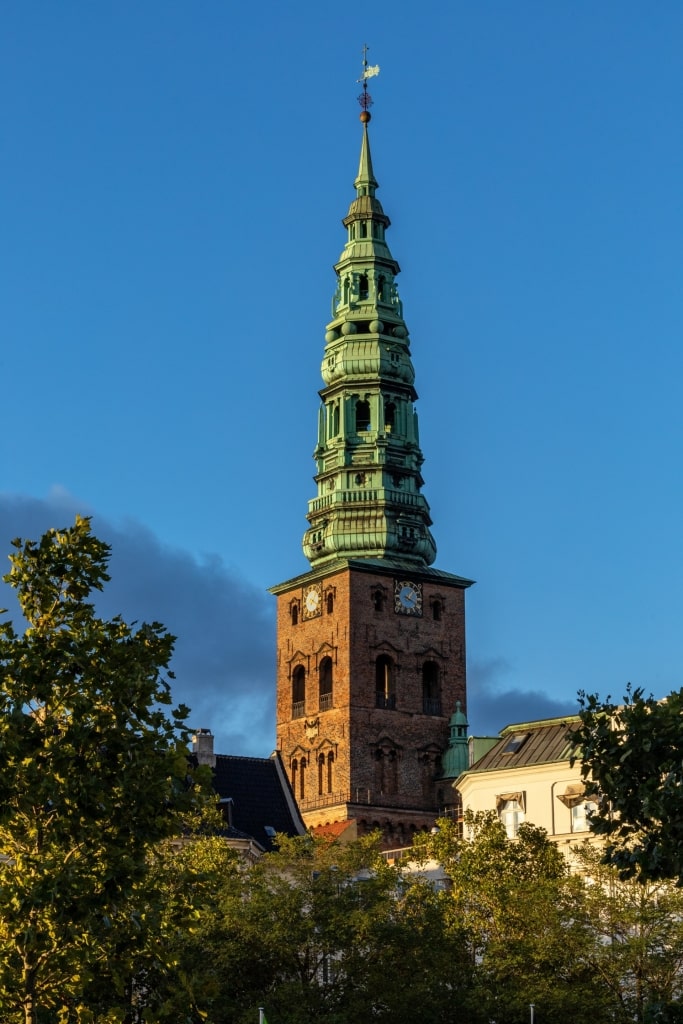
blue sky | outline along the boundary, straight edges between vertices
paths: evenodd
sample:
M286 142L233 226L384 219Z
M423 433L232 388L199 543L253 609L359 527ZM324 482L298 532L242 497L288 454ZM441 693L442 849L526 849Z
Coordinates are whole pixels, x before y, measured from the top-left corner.
M368 5L357 12L326 3L100 2L4 4L0 19L1 166L0 331L0 547L86 512L114 550L104 612L160 619L178 636L176 693L194 707L193 725L212 727L223 752L268 754L273 745L274 602L265 588L307 569L300 544L310 497L324 335L360 146L357 97L362 43L382 72L373 82L372 158L386 212L416 370L426 496L432 508L439 567L477 580L467 597L470 724L474 733L573 709L579 688L620 697L628 680L658 695L682 684L682 591L683 149L681 126L683 7L679 2L443 3Z

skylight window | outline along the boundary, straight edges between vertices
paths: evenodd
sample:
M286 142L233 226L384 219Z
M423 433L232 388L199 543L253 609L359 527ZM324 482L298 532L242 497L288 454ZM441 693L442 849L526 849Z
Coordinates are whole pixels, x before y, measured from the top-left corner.
M516 754L522 747L531 734L527 732L525 733L516 733L512 735L502 752L504 754Z

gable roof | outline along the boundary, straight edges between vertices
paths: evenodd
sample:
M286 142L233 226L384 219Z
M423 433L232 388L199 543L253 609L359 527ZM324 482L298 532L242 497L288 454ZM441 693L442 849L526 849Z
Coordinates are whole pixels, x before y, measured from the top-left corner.
M216 754L213 775L214 788L223 801L230 801L228 834L240 834L244 837L250 837L266 851L274 849L273 841L275 832L292 836L305 834L306 830L300 815L279 754L276 750L269 758L259 758Z
M488 751L464 774L522 767L539 764L568 760L572 752L572 733L578 728L579 716L567 716L561 718L514 724L509 725L502 730L500 740Z

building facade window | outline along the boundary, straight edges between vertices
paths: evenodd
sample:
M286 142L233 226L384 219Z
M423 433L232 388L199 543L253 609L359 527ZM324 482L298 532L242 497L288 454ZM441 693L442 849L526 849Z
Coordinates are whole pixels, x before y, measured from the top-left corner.
M333 792L333 776L334 754L331 750L327 756L327 791L329 795Z
M300 799L304 800L305 796L305 774L307 762L305 757L302 757L299 764L299 791Z
M439 665L433 661L427 661L423 664L422 671L422 691L423 713L427 715L441 715L440 682L440 672Z
M356 432L362 432L370 429L370 407L369 402L359 400L356 404Z
M321 660L319 671L319 710L323 711L332 708L333 704L333 665L331 657L326 657Z
M305 713L305 698L306 676L305 668L301 665L297 665L294 669L292 675L292 718L304 717Z
M376 707L391 710L395 709L396 705L395 682L395 667L393 661L389 655L380 655L376 661Z
M590 831L590 815L597 810L597 803L590 801L582 801L571 807L571 828L572 832L583 832Z
M499 810L499 817L505 828L508 838L516 838L519 828L525 818L524 810L517 799L508 799L502 805Z

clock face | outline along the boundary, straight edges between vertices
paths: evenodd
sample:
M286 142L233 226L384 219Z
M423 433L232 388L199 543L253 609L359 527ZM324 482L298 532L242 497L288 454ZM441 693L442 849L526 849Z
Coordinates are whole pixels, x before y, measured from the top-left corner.
M394 585L395 603L395 612L402 614L416 615L419 616L422 614L422 584L404 580L400 581L396 580Z
M322 601L321 588L321 584L313 584L304 592L304 607L306 617L314 617L321 613L321 605Z

